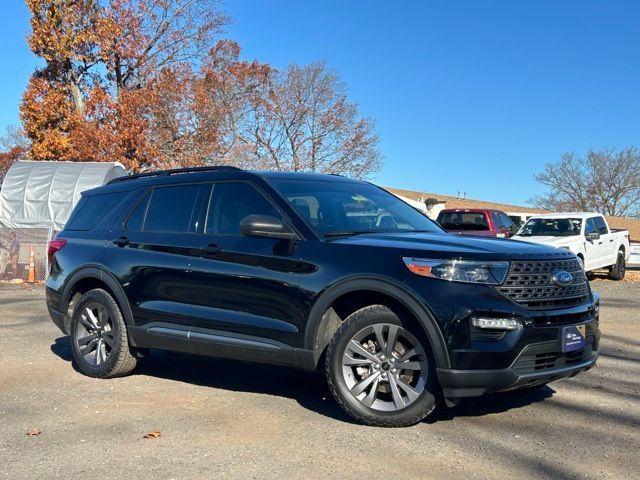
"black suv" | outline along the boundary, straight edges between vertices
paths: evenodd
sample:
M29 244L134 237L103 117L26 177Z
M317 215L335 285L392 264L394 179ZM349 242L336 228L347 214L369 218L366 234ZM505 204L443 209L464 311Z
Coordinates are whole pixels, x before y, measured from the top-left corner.
M228 166L151 173L116 179L105 186L84 193L65 228L49 245L50 271L46 284L47 303L52 319L63 332L70 335L77 368L89 376L107 378L128 374L150 348L323 370L338 404L357 420L371 425L398 426L414 424L432 412L440 398L450 405L462 398L503 390L534 387L590 369L598 357L598 297L592 293L576 257L568 251L518 241L449 235L424 215L385 190L368 183L331 175L243 171Z

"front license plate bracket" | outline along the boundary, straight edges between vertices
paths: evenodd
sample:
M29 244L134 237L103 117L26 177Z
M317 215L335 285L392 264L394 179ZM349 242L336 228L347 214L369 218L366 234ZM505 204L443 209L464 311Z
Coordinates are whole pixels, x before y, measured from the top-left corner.
M562 334L562 352L571 352L583 349L586 343L586 326L583 324L579 325L575 325L564 327Z

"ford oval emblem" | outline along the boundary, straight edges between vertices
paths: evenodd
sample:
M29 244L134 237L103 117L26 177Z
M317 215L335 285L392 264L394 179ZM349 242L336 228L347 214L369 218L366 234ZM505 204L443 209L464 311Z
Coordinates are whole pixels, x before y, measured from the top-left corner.
M552 284L559 286L564 287L571 285L573 281L573 275L568 272L564 271L557 271L552 275L550 279Z

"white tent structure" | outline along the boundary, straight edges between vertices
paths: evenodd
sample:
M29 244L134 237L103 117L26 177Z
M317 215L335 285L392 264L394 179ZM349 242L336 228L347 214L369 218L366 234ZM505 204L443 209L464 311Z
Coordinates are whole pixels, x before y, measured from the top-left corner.
M69 162L47 161L18 161L11 166L5 177L0 190L0 228L44 228L54 230L61 230L79 199L82 191L104 185L114 178L126 175L126 171L120 163L112 162Z

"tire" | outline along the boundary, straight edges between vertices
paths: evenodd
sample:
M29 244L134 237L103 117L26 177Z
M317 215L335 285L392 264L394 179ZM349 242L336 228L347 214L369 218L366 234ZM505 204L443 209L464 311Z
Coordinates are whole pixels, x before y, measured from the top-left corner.
M412 319L402 319L383 305L374 305L359 310L349 316L338 329L328 346L325 361L325 373L329 387L338 404L354 419L366 425L385 427L402 427L416 424L430 414L437 406L439 388L435 372L435 360L424 332ZM390 335L396 337L388 349ZM403 363L410 368L406 369L399 368Z
M624 279L626 271L626 262L624 256L624 252L621 250L618 251L617 259L615 264L611 266L609 273L609 278L617 281Z
M74 359L79 370L87 376L98 378L113 378L127 375L135 368L137 361L129 346L126 325L119 307L111 295L103 289L94 289L84 293L75 306L71 322L71 340Z
M590 281L594 279L595 277L594 273L590 271L586 271L585 268L584 260L582 256L578 255L577 258L579 264L581 268L584 272L586 278Z

